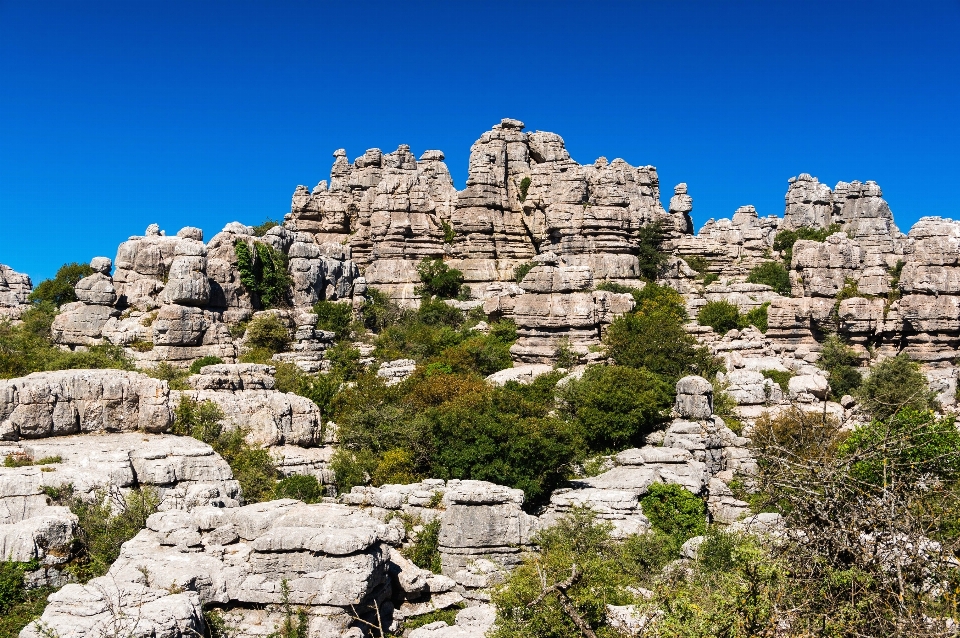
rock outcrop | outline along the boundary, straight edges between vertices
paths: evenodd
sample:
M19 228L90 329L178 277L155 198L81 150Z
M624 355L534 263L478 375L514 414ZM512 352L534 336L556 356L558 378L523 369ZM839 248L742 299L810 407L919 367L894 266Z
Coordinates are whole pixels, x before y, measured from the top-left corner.
M28 298L32 290L32 283L29 276L15 271L7 266L0 264L0 319L18 320L28 305Z

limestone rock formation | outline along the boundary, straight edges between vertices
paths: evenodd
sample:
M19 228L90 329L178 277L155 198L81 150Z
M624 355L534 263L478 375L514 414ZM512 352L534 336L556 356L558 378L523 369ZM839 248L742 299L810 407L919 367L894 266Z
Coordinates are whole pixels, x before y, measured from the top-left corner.
M32 290L32 282L28 275L16 272L7 266L0 264L0 319L4 318L15 320L19 318L28 305L28 298Z

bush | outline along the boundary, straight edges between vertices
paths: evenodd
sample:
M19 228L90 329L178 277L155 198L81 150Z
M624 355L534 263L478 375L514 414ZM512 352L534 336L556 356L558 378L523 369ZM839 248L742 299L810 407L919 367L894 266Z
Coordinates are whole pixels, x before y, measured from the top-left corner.
M269 230L280 225L280 222L270 218L268 218L260 224L253 227L254 231L254 235L257 237L262 237L267 234Z
M643 512L654 528L673 540L677 549L689 538L705 534L706 529L706 504L703 500L677 484L652 483L647 494L640 502Z
M215 356L208 355L198 359L192 363L189 369L190 374L199 374L202 368L209 365L218 365L224 363L222 359Z
M895 357L886 359L872 368L870 375L863 381L857 393L862 408L875 419L884 420L903 409L922 410L932 407L934 395L929 389L926 377L921 370L919 364L910 359L904 352Z
M417 270L422 283L415 290L416 294L427 297L436 297L440 299L457 299L469 293L467 288L463 285L464 278L462 273L458 270L449 268L441 259L434 259L424 258L419 265Z
M316 328L318 329L335 333L335 338L339 340L349 337L351 331L350 327L353 319L353 314L352 307L349 303L322 301L318 301L313 308L313 312L318 316Z
M277 499L294 499L302 501L306 503L318 503L322 501L324 492L323 487L314 476L306 475L293 475L284 478L277 482L274 488L274 497Z
M521 181L519 187L519 199L521 203L525 201L528 193L529 188L531 184L531 177L525 176Z
M565 409L575 421L589 451L594 452L612 452L632 446L641 446L647 434L651 433L669 419L669 412L673 402L673 388L660 377L647 370L615 366L595 366L587 369L582 378L567 384L560 393L565 403Z
M422 569L425 569L437 574L441 573L441 558L439 548L439 539L441 520L438 516L432 521L423 525L410 546L405 548L401 552L406 558Z
M274 314L264 314L256 317L248 325L245 336L246 340L246 346L251 349L260 349L268 351L271 355L285 351L291 342L291 338L286 327L280 319Z
M497 626L491 638L581 638L584 634L579 625L585 625L597 631L596 635L605 637L618 635L607 623L607 605L623 605L635 603L635 598L628 588L639 584L632 570L644 571L649 562L644 551L653 545L642 540L618 544L610 539L611 524L598 521L594 513L584 509L575 511L552 526L537 533L533 540L540 552L525 556L523 562L509 574L506 583L493 592L492 601L497 608ZM561 592L543 590L561 583L566 583Z
M455 231L451 224L445 221L441 222L441 227L443 231L443 235L444 243L452 244L455 239Z
M771 303L765 302L760 306L749 311L745 314L741 315L739 323L739 327L742 329L752 325L765 334L768 328L768 309Z
M817 365L829 373L829 382L832 395L838 399L845 395L856 393L862 383L862 375L858 369L859 363L859 358L854 350L846 345L837 335L830 335L824 342Z
M707 378L713 377L720 368L719 362L689 334L683 328L687 316L682 297L670 287L648 284L634 295L637 305L633 312L622 315L615 320L608 330L604 340L609 355L617 365L638 368L643 368L660 375L673 386L680 377L690 374L698 374Z
M666 238L665 231L661 222L656 222L643 226L639 229L637 237L637 255L639 262L639 271L642 277L651 282L657 278L667 260L667 256L662 251L662 245Z
M273 493L277 479L277 471L273 460L267 450L250 446L245 440L246 432L240 428L225 430L222 423L224 415L221 409L211 401L199 402L184 394L175 410L175 419L172 433L183 436L190 436L211 446L230 466L235 478L240 484L243 499L250 504L268 499Z
M711 327L717 334L722 335L733 329L737 329L740 325L740 314L737 306L726 301L721 300L708 302L700 311L697 318L699 324L705 326Z
M794 373L790 371L766 370L760 371L764 377L770 379L779 386L783 392L788 392L789 381L794 375Z
M48 303L58 308L67 303L78 301L74 288L82 278L92 275L95 271L89 265L74 262L65 264L59 268L54 278L41 281L34 289L29 296L29 301L34 304Z
M53 592L53 588L43 587L27 590L24 586L24 577L27 572L31 572L40 568L39 562L35 561L27 563L0 561L0 638L13 638L18 636L21 629L41 615L47 603L47 596Z
M373 288L368 288L366 296L358 311L359 318L364 327L375 332L379 332L395 323L403 316L403 312L396 303L392 301L385 293Z
M50 326L56 313L54 306L48 302L42 302L24 313L21 323L17 325L5 320L0 320L0 378L22 377L33 372L67 369L94 368L110 368L131 370L135 367L121 347L108 344L93 346L84 351L63 351L50 340Z
M186 390L190 388L186 380L190 373L190 371L174 367L170 364L164 361L157 364L154 367L141 370L141 372L153 378L163 380L168 382L168 386L173 390Z
M517 284L520 284L524 278L537 264L533 262L526 262L528 263L521 264L515 267L513 272L514 278Z
M147 518L158 510L160 503L160 495L155 489L148 487L132 490L123 496L116 490L98 490L92 503L75 496L73 487L69 485L63 488L45 490L52 504L68 507L79 519L72 547L74 557L66 567L67 572L82 583L104 575L119 556L121 546L145 527Z
M784 261L787 268L791 267L793 247L797 240L801 239L822 242L831 235L841 231L841 224L833 224L828 227L822 229L805 227L794 230L785 230L778 232L775 237L773 246L774 250L783 252Z
M791 283L788 269L782 263L774 261L768 261L754 267L749 273L746 281L749 283L761 284L769 286L780 295L791 296Z
M293 280L288 272L288 259L286 255L268 244L254 241L252 249L245 241L238 239L234 245L241 282L246 289L264 308L268 308L286 305L288 292Z

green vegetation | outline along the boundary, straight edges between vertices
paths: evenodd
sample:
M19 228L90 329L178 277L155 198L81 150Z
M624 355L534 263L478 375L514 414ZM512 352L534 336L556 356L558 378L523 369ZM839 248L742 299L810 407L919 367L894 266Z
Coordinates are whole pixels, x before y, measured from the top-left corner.
M254 302L260 304L265 308L287 305L287 296L292 280L288 272L288 260L285 254L266 243L254 242L252 247L242 240L238 239L234 246L241 282L246 290L254 297Z
M166 362L161 362L152 367L139 370L139 372L160 380L167 381L169 387L173 390L186 390L190 388L186 380L190 374L190 370L178 368Z
M336 333L336 340L345 339L350 335L353 318L353 312L351 304L342 302L318 301L313 308L313 312L318 316L316 327L317 329Z
M189 374L199 374L202 368L209 365L218 365L224 363L222 359L218 357L209 355L200 358L193 362L189 368Z
M845 395L853 395L860 388L862 381L862 375L859 369L859 357L854 349L846 345L837 335L830 335L824 341L817 365L829 373L829 383L832 396L838 400Z
M404 548L401 553L409 560L422 569L427 569L434 573L441 573L441 558L439 550L439 539L441 519L438 517L428 523L422 524L419 531L415 533L414 541L409 546Z
M62 265L58 270L54 278L41 281L30 294L29 301L35 305L46 303L58 308L67 303L78 301L74 288L82 278L92 275L95 271L88 265L74 262Z
M38 561L23 563L7 561L0 561L0 638L16 638L21 629L41 615L47 603L47 596L53 592L52 588L45 587L28 590L24 588L24 577L26 573L37 570L40 566Z
M57 464L62 462L62 457L58 455L54 456L43 457L35 460L28 453L10 453L4 459L3 466L13 468L17 467L36 466L48 465L53 464Z
M531 184L531 177L525 176L521 181L519 187L519 199L521 203L525 201L528 193L529 188Z
M693 537L703 535L706 531L706 505L704 501L681 486L674 484L653 483L650 487L647 495L640 500L643 512L654 528L672 540L677 551L684 542Z
M821 229L804 227L794 230L784 230L777 233L774 240L773 248L778 251L782 251L785 265L788 269L792 262L793 247L797 240L801 239L822 242L831 235L841 231L842 228L840 224L833 224L828 227Z
M591 451L613 452L633 446L642 446L645 437L668 421L670 409L673 403L673 388L659 376L645 369L637 369L613 365L589 367L581 379L567 383L560 393L563 400L563 408L579 425L580 434Z
M228 463L236 479L240 484L244 501L250 504L272 498L277 480L277 471L273 460L267 450L249 445L245 440L246 432L239 428L227 430L223 425L224 414L216 404L210 401L199 402L187 396L183 396L175 411L175 420L172 433L183 436L189 436L208 444Z
M422 282L415 290L416 294L427 298L448 299L465 299L469 297L469 288L463 285L463 274L458 270L449 268L441 259L434 259L424 258L418 266L418 274Z
M533 262L526 262L528 263L521 264L515 267L513 273L515 281L519 284L523 279L537 264Z
M710 261L700 255L683 258L692 269L698 273L704 285L708 285L718 280L720 275L714 273L710 273L709 269L711 265Z
M859 291L857 282L851 278L846 278L842 287L838 292L836 296L836 308L839 309L839 303L847 299L862 297L866 296Z
M699 324L709 326L718 334L722 335L733 329L743 329L750 325L757 327L760 331L765 333L768 327L767 316L769 302L763 304L759 307L751 310L745 314L741 314L737 306L723 300L708 302L700 311L697 318Z
M687 317L683 300L679 293L668 287L650 283L641 290L631 289L637 305L633 311L617 318L610 326L604 340L609 355L617 365L635 368L642 368L661 376L671 387L680 378L688 374L697 374L711 379L721 368L720 363L682 327Z
M443 231L443 238L445 243L450 244L454 242L456 236L455 231L451 224L445 221L441 222L441 227Z
M33 372L69 369L82 369L113 368L127 370L132 370L134 366L121 347L108 344L92 346L83 351L74 352L62 350L51 342L50 327L56 314L55 306L50 302L44 301L27 310L22 317L22 323L17 325L5 320L0 321L0 378L11 378L25 376Z
M241 357L241 362L248 363L271 363L271 357L277 353L283 352L290 346L291 338L287 328L277 315L270 313L259 315L248 323L245 334L245 343L247 350Z
M306 475L292 475L279 480L274 487L274 498L279 499L294 499L302 501L306 503L317 503L321 502L324 492L323 487L314 476Z
M786 393L788 391L789 381L794 375L794 373L790 371L764 370L761 372L764 377L770 379L779 386L782 391Z
M269 218L260 224L253 227L254 231L254 235L257 237L262 237L267 234L269 230L280 225L279 221Z
M872 368L869 375L862 383L856 394L862 408L876 420L885 420L904 409L923 410L933 407L934 394L929 389L927 380L918 363L909 358L908 354L902 353L895 357L886 359Z
M770 286L774 291L781 295L787 296L791 296L791 284L788 270L782 263L775 261L768 261L754 267L749 273L746 281L749 283L761 284Z
M666 239L666 234L661 222L657 222L641 227L638 232L637 256L639 261L639 271L642 277L651 282L656 279L667 260L667 256L663 252L661 248L663 243Z

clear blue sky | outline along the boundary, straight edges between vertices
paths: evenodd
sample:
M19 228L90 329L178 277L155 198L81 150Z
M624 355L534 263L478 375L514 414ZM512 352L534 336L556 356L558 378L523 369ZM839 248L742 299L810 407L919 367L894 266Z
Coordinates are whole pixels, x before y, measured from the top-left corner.
M665 200L676 182L689 183L697 228L709 217L729 217L738 205L755 204L761 214L781 214L788 177L807 171L832 186L839 180L877 180L904 231L921 215L960 216L960 0L936 2L637 1L631 2L269 2L0 0L0 261L39 279L51 276L61 263L115 255L117 244L155 221L171 233L186 225L201 226L209 237L233 219L252 224L287 212L294 187L328 178L332 151L343 146L352 159L371 146L390 151L407 142L414 152L442 149L459 188L464 187L470 143L504 116L522 119L529 128L559 132L575 160L586 163L601 155L658 167Z

